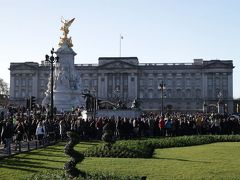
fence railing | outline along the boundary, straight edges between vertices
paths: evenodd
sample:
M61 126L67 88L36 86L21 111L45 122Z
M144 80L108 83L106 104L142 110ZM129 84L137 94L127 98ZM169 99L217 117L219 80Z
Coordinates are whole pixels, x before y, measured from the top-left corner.
M38 140L24 141L17 141L10 144L10 151L3 145L4 144L0 145L0 158L2 158L17 154L21 153L22 152L28 152L34 150L51 145L55 144L58 140L55 138L51 138L47 137L42 140Z

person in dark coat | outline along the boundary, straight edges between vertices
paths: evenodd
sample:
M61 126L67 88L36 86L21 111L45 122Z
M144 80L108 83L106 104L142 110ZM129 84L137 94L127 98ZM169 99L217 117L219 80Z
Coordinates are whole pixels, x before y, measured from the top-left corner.
M14 131L13 125L12 122L8 121L7 121L5 126L3 127L1 135L2 137L5 141L6 146L6 150L7 154L9 154L10 156L11 152L11 145L13 137Z
M21 142L23 139L25 132L24 126L22 122L18 122L18 123L15 129L16 141L16 145L15 149L16 151L18 147L20 152L21 147Z

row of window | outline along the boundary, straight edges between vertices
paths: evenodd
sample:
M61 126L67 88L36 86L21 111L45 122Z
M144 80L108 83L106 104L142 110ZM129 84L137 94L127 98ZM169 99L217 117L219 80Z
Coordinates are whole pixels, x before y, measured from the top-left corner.
M203 104L202 103L186 102L185 101L181 103L177 102L179 103L169 103L165 102L164 109L168 107L168 108L171 107L171 109L175 110L184 109L188 110L197 109L201 109L203 108ZM153 108L155 109L156 108L161 109L161 103L151 103L149 104L141 104L142 108L153 109Z
M220 85L224 86L227 86L228 85L228 81L227 77L223 77L221 80L219 77L213 78L210 77L206 80L208 81L208 85L211 86L215 85L216 86L222 86Z
M33 91L27 91L21 90L23 91L15 91L14 93L14 97L17 98L25 98L29 97L33 95L32 92ZM45 96L45 91L43 90L41 90L39 96L41 97L39 98L44 98Z
M162 91L157 93L152 90L151 89L146 91L146 90L141 89L139 93L139 97L142 98L161 98L163 93L163 97L166 98L201 98L202 96L202 91L199 89L194 90L196 91L191 91L190 89L184 90L184 91L180 89L173 90L171 89L163 90L163 92Z
M182 79L169 79L165 80L159 79L156 80L152 79L140 79L140 83L139 81L140 86L146 86L153 87L155 85L159 86L158 85L163 82L164 83L166 87L179 86L179 87L184 85L185 83L185 86L189 87L190 86L201 86L202 82L201 79L187 79L183 81Z
M32 87L33 83L33 80L31 79L16 79L15 82L15 87ZM41 87L45 87L47 84L49 82L44 79L40 79L42 80L39 80L39 84Z
M83 82L83 86L86 86L84 87L89 86L97 86L97 79L89 79L91 80L87 79L84 79Z
M27 86L32 86L32 79L16 79L15 82L15 86L24 86L22 87Z

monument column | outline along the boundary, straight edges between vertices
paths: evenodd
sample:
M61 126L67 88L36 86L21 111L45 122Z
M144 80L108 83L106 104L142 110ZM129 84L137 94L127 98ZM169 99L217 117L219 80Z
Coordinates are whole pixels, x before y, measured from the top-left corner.
M58 111L68 111L72 109L72 107L83 106L85 105L85 101L82 96L82 89L80 86L81 79L75 72L74 58L76 54L71 47L73 47L71 37L68 37L69 28L72 23L74 19L70 20L66 20L62 19L63 26L60 28L64 35L60 39L59 46L60 46L56 52L52 48L51 54L56 53L58 57L58 61L56 62L53 77L53 93L54 105ZM42 103L43 105L50 104L49 102L51 94L51 88L50 83L52 79L49 77L49 82L48 89L46 92L46 96ZM47 62L50 59L46 58ZM49 58L53 58L52 56Z

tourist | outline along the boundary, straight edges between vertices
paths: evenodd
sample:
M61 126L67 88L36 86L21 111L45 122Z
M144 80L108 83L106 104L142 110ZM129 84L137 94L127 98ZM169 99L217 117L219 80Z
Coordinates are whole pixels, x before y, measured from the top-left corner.
M14 130L16 137L16 145L15 149L16 151L18 146L19 147L19 151L21 147L20 148L21 144L21 142L23 139L25 131L24 128L23 122L18 122L15 128L15 132Z
M165 136L166 132L165 134L165 122L163 116L161 116L159 121L160 135L161 136Z
M14 130L13 125L11 121L7 121L5 127L4 125L2 130L1 137L4 139L6 152L9 156L11 153L11 144L13 140L13 138Z
M45 131L45 127L42 122L43 121L40 121L37 126L36 131L36 135L39 142L39 145L41 145L45 135L46 129Z

